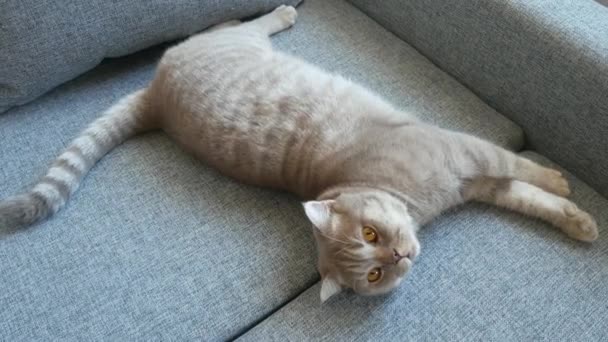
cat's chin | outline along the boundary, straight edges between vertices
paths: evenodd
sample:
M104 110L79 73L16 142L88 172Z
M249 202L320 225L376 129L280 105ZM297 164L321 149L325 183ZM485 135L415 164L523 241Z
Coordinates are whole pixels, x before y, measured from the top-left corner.
M353 290L356 294L369 297L386 295L394 291L399 287L405 276L395 279L394 282L390 285L378 288L362 288L360 287L356 289L354 287Z

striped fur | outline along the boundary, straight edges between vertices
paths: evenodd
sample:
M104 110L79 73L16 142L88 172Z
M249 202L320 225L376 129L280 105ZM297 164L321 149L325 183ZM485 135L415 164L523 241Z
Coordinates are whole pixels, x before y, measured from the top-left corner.
M121 100L90 125L81 135L71 142L62 154L55 160L46 174L35 184L30 192L12 197L0 202L0 227L15 228L31 224L55 213L66 204L69 198L77 189L82 180L93 165L109 151L130 137L145 129L151 128L149 118L145 118L146 110L145 90L140 90Z

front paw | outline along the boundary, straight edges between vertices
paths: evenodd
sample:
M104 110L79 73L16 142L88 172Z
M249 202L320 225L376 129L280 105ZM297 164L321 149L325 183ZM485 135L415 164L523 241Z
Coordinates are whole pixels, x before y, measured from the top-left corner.
M581 210L575 205L571 203L564 207L565 221L562 227L563 231L569 236L577 240L589 242L596 240L598 237L598 228L594 219L587 213Z
M556 170L547 168L544 173L542 180L541 179L543 189L550 192L562 197L566 197L570 195L571 191L567 180L563 176L561 172Z

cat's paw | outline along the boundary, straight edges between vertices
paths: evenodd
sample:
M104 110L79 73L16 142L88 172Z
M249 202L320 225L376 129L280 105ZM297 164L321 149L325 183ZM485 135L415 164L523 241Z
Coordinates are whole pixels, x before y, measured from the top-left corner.
M281 5L274 10L273 13L278 17L285 23L287 27L289 27L295 24L297 16L297 12L295 8L292 6Z
M573 203L569 203L564 207L565 221L562 227L563 231L569 236L577 240L589 242L596 240L598 236L598 229L595 220L587 213L581 210Z
M562 197L566 197L570 195L571 191L567 180L563 176L561 172L556 170L547 168L544 173L542 180L542 185L541 187L545 190L555 194Z

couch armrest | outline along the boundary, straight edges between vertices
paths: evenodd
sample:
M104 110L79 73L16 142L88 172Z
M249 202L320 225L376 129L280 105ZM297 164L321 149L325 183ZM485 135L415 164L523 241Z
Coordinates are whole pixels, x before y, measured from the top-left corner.
M355 5L414 47L470 88L485 101L524 128L528 146L544 154L578 175L604 195L608 195L608 7L593 0L433 0L349 0Z

